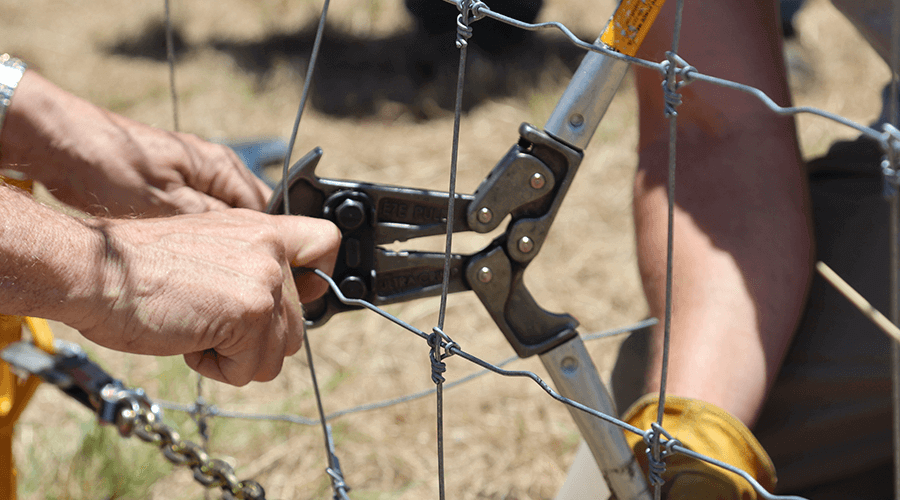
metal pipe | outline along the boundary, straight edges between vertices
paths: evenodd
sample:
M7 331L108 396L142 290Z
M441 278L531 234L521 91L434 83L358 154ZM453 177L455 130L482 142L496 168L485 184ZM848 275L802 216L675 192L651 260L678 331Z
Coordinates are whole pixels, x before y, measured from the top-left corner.
M589 52L584 58L547 122L544 130L555 138L581 150L586 148L630 67L630 63L595 52Z
M616 425L603 421L568 405L570 412L583 437L587 443L614 497L619 500L649 500L651 496L645 476L625 439L622 429ZM615 405L606 387L601 380L580 336L576 336L571 340L541 355L540 358L561 395L609 415L617 416Z

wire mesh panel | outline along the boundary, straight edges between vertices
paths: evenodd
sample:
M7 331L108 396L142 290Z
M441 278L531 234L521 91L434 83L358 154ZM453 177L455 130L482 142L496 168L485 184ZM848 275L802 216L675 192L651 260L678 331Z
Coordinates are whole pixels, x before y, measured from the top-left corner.
M300 147L323 145L329 176L446 190L446 165L459 162L458 191L470 194L506 148L516 141L519 121L543 122L560 88L553 74L568 73L565 57L545 61L536 90L517 88L471 106L459 126L459 160L450 160L454 115L425 74L455 80L453 39L446 40L451 62L408 73L424 81L368 80L372 94L342 88L336 104L326 92L333 61L354 55L335 52L363 45L372 50L356 56L363 69L388 68L403 75L405 65L425 65L402 30L411 28L398 7L370 3L367 9L340 7L332 14L338 35L324 37L322 56L326 75L300 132ZM434 427L438 416L433 395L380 410L335 418L330 430L344 479L360 496L435 497L443 487L455 498L552 496L579 437L565 410L530 381L483 378L443 394L444 486L439 486ZM583 325L624 325L645 315L634 266L628 195L634 156L634 100L625 89L613 102L544 251L544 262L535 262L528 285L548 309L575 312ZM259 478L274 498L328 497L335 478L322 473L328 466L321 433L300 424L314 424L316 411L305 359L289 360L278 382L239 392L210 383L203 386L203 401L196 402L195 379L175 361L115 360L131 384L143 386L154 396L177 402L170 417L189 433L192 418L210 431L209 450L236 457L239 476ZM202 7L176 4L173 15L187 42L186 54L178 60L180 128L208 136L267 134L282 135L292 117L283 101L299 98L296 58L309 65L302 51L312 47L313 28L293 29L312 13L296 14L282 3L262 4L259 24L217 19ZM309 333L326 413L432 389L436 355L450 352L443 375L449 383L482 370L461 361L462 350L489 361L505 360L512 353L474 297L456 295L447 300L447 319L435 298L385 308L420 332L417 336L372 313L351 313ZM111 35L81 43L102 47L94 55L117 79L140 79L137 75L157 73L158 83L140 97L167 87L163 67L134 55L107 56L116 42ZM78 454L88 456L91 464L67 463L50 482L86 492L108 459L88 450L84 439ZM476 52L467 73L476 83L470 94L487 93L488 82L516 73L515 54L506 63ZM74 451L26 420L20 446L35 464L45 461L44 448L63 447L63 455ZM119 99L88 90L86 95L148 122L165 121L136 97ZM704 68L689 68L690 59L671 58L671 92L684 81L713 81ZM593 40L613 5L593 25L574 16L558 16L585 40ZM531 40L521 60L543 47L565 45L562 35L542 35ZM161 497L191 480L177 472L149 490ZM65 82L66 75L52 66L56 56L37 50L51 76ZM364 116L342 123L327 110L355 108ZM596 358L614 358L615 341L591 348ZM223 94L236 95L233 115L212 101ZM864 124L873 110L834 109ZM533 360L511 361L511 368L544 373ZM460 238L453 247L476 251L485 241ZM412 103L394 98L394 87L420 93ZM230 82L204 78L224 67L236 75ZM54 489L35 478L28 487L38 497ZM424 340L428 337L458 344L432 349ZM823 131L803 145L821 151ZM565 13L565 6L548 5L546 16ZM660 61L651 61L643 71L663 71ZM883 141L882 132L852 127ZM815 5L823 17L832 15L825 5ZM128 27L143 31L135 15ZM158 96L157 108L169 105L164 96ZM434 240L431 250L440 251L444 243ZM255 124L252 133L245 128L251 117ZM117 68L118 57L130 62ZM354 157L368 150L365 161ZM776 108L774 112L806 111ZM141 464L160 457L143 457Z

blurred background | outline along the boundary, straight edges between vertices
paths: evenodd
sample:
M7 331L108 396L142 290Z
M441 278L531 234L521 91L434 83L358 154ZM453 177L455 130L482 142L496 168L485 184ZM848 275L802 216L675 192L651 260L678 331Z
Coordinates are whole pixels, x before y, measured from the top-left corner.
M318 175L445 190L450 160L453 97L458 53L453 44L454 19L448 18L448 31L423 29L399 0L333 2L311 103L300 129L296 156L318 145L326 151ZM181 129L214 140L288 137L299 100L320 3L307 0L172 0L177 60L176 75ZM587 334L634 323L647 315L635 264L631 220L631 180L636 162L636 101L629 75L596 136L540 257L528 269L527 284L538 302L549 311L573 313ZM163 21L163 2L131 2L120 0L0 0L0 50L18 56L68 91L132 118L170 130L173 125ZM447 497L461 499L551 499L564 478L580 437L566 410L530 381L486 376L444 393ZM17 427L16 451L21 499L197 499L205 496L187 469L173 468L154 447L97 426L92 414L51 387L42 387ZM581 54L551 32L482 42L475 23L461 134L459 191L470 193L516 140L521 121L543 126ZM327 412L432 388L426 343L371 313L342 314L309 334ZM437 498L435 401L429 397L381 410L342 417L332 422L338 455L354 499ZM826 0L808 0L793 20L795 35L786 47L796 103L813 105L866 124L877 116L888 71ZM209 452L236 465L239 478L257 478L270 499L331 498L320 428L217 418L209 420ZM203 398L222 409L255 413L316 415L305 357L289 358L276 381L236 389L206 380ZM190 405L197 396L197 378L178 357L156 358L119 354L87 343L78 333L59 326L57 336L80 343L105 368L130 386L144 387L151 397ZM472 293L451 295L445 331L468 352L494 363L514 354ZM537 19L561 21L584 39L594 40L615 6L614 0L546 0ZM805 156L821 155L833 139L854 137L851 131L814 117L797 119ZM389 312L428 332L437 322L436 298L388 307ZM610 370L619 341L612 339L587 345L602 372ZM187 439L202 440L190 415L169 411L165 416ZM452 382L478 370L463 360L449 358L446 378ZM458 253L474 252L490 242L487 237L455 236ZM403 244L403 249L442 249L441 238ZM527 359L508 365L545 374L537 359ZM715 76L716 68L698 68Z

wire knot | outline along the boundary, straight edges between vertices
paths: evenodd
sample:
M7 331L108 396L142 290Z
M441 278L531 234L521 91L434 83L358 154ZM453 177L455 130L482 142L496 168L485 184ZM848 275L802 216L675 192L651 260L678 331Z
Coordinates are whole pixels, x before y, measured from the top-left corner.
M677 116L676 108L682 104L682 97L679 92L681 88L689 84L694 80L693 74L697 69L688 64L683 58L672 52L666 52L666 60L661 63L661 70L665 77L662 83L663 92L665 104L665 115L669 117L673 116ZM681 80L677 80L680 75Z
M883 125L883 132L879 138L881 148L885 154L884 158L882 159L881 166L883 177L883 196L887 199L895 197L900 189L900 175L896 166L898 162L898 152L900 152L900 130L888 123Z
M885 199L890 199L897 195L898 191L900 191L900 175L895 168L893 168L892 163L886 155L881 162L881 167L883 178L883 185L882 194Z
M434 326L433 333L427 337L428 344L431 348L430 353L430 358L432 366L432 379L435 384L439 385L444 383L445 379L442 374L446 371L446 365L443 360L452 355L451 349L460 347L456 343L449 338L440 328ZM443 353L440 352L442 346L443 348Z
M458 3L458 7L461 13L457 17L457 34L456 45L459 50L468 45L468 39L471 38L473 31L469 24L485 17L484 10L489 10L486 4L477 0L462 0Z
M204 441L208 441L210 437L208 419L213 416L210 405L208 405L202 396L198 396L195 401L193 406L190 411L190 417L196 424L200 435Z
M333 500L346 500L349 498L347 494L351 488L346 483L339 468L335 468L327 467L326 472L332 479L332 486L334 491Z
M650 429L644 433L643 439L647 447L645 451L648 459L648 477L651 484L655 486L661 485L665 482L662 476L666 470L665 459L670 455L674 453L673 447L681 444L678 440L674 438L657 423L653 422ZM654 444L658 444L663 448L658 451L658 458L654 452ZM663 442L659 441L662 435L667 439Z
M463 18L463 14L457 15L457 32L456 47L460 49L467 46L468 42L467 41L472 35L473 31L472 27L467 25Z

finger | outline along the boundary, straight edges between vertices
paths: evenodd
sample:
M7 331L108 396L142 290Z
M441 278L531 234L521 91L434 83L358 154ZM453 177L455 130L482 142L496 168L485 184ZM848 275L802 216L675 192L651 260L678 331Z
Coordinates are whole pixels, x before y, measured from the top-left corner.
M211 211L221 211L230 208L228 204L217 198L201 192L187 186L182 186L167 193L166 197L168 202L181 214L201 213Z
M292 272L288 265L283 272L285 278L283 284L283 291L282 296L285 297L284 305L287 333L285 340L285 356L293 356L300 348L304 339L305 331L305 325L303 313Z
M294 216L274 216L273 220L277 226L285 246L286 254L292 267L302 267L319 269L330 275L333 271L341 238L340 232L334 224L324 219ZM310 302L319 297L327 291L328 284L311 273L304 273L295 281L299 298L302 303Z
M247 208L259 211L264 210L273 190L247 168L247 167L231 149L226 146L216 145L222 154L218 162L217 169L221 174L211 185L210 194L217 196L232 207L239 208Z
M187 353L183 355L185 362L189 367L205 377L224 383L237 386L244 386L252 380L255 368L250 368L246 366L241 367L236 365L213 349L208 349L203 351L197 352Z
M247 385L251 381L267 382L272 380L281 372L285 350L266 345L264 349L249 351L243 351L233 356L226 356L213 349L208 349L201 352L187 353L183 355L186 364L191 368L205 377L221 382L240 387Z

